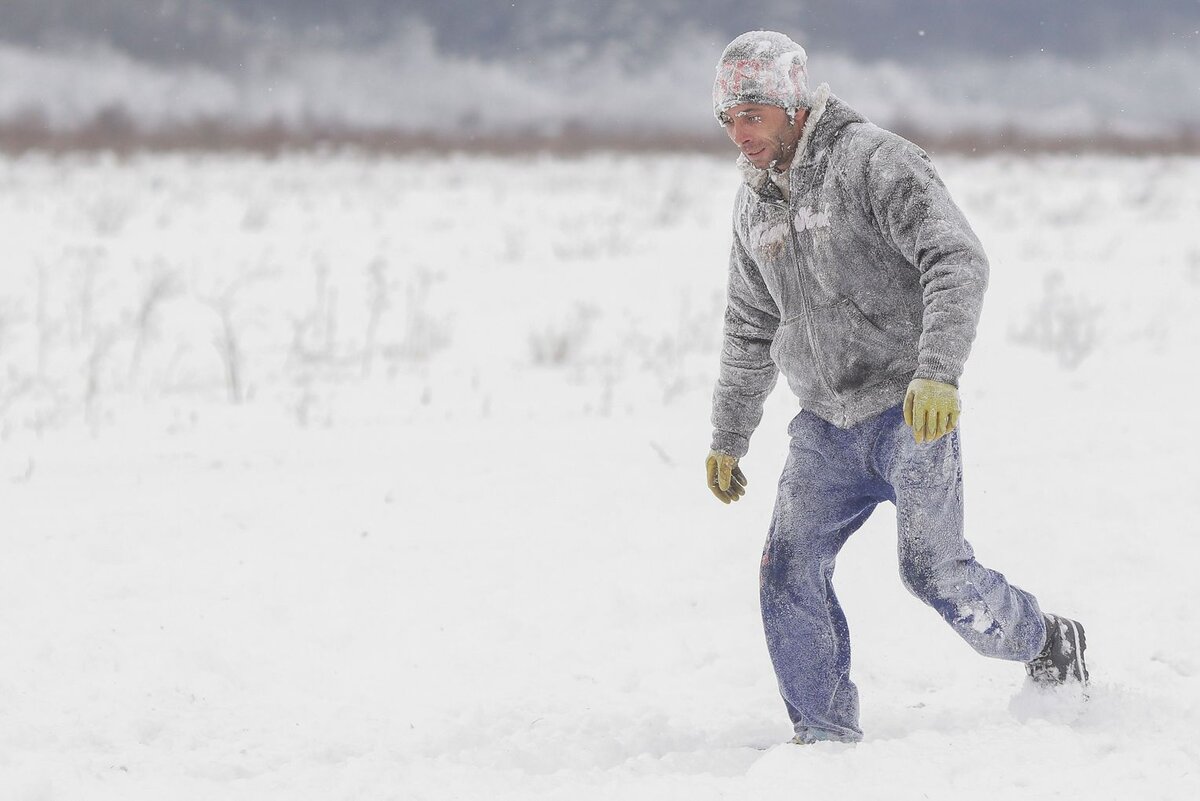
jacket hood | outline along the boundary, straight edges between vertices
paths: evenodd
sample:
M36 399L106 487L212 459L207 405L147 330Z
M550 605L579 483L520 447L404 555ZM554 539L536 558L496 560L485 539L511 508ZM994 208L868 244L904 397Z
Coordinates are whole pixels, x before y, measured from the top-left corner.
M832 94L827 83L823 83L813 91L812 105L807 117L790 170L794 170L804 164L810 163L832 143L846 126L868 120ZM744 154L738 157L737 165L747 186L759 194L770 197L781 197L778 190L771 181L768 169L757 169Z

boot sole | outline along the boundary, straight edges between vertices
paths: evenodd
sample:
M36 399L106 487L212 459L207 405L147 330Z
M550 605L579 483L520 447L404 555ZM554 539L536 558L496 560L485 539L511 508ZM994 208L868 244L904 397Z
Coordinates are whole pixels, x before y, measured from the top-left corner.
M1070 633L1070 640L1072 644L1074 660L1071 678L1073 678L1083 686L1087 686L1090 678L1086 667L1084 653L1086 649L1086 637L1082 625L1072 620L1059 618L1059 623L1066 623Z

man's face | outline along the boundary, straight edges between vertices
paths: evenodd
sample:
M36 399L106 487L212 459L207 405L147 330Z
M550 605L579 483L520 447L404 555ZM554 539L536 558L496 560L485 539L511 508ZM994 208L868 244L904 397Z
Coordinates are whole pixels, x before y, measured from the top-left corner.
M782 169L790 165L800 134L803 118L798 115L795 121L790 120L785 110L776 106L761 104L740 104L725 110L722 122L727 134L738 148L756 168L765 169L774 164L776 169Z

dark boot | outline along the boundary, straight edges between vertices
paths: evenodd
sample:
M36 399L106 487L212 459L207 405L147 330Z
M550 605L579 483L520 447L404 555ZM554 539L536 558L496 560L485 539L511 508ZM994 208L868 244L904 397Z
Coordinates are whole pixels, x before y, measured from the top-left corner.
M1076 621L1050 614L1045 614L1047 633L1046 645L1041 653L1026 665L1027 673L1035 684L1046 687L1060 686L1073 683L1086 686L1089 678L1085 662L1086 639L1083 627Z

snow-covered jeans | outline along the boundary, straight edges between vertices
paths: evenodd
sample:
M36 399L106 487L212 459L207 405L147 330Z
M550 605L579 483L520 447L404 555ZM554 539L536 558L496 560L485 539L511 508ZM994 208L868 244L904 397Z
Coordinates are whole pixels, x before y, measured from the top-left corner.
M847 622L831 585L836 557L849 536L865 522L877 504L886 500L896 504L900 572L907 590L933 608L974 649L985 656L1025 662L1035 657L1045 645L1045 625L1035 597L1008 583L1004 576L977 563L963 535L963 488L958 430L932 443L916 444L898 406L848 429L840 429L804 410L789 424L790 450L778 487L778 496L761 567L761 604L767 642L781 692L796 733L807 739L860 740L858 691L850 678L850 646Z

